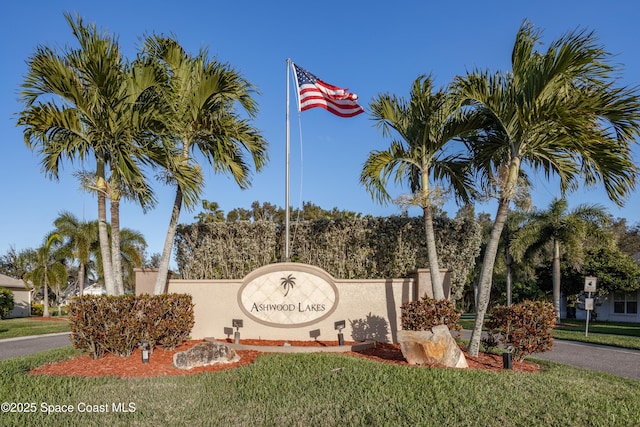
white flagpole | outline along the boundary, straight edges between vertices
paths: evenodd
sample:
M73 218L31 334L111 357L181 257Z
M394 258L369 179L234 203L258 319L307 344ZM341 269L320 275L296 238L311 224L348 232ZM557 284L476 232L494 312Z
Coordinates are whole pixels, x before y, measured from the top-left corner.
M290 250L289 246L290 240L290 213L289 190L290 175L289 174L290 142L290 116L289 91L290 68L291 60L287 57L286 64L287 75L286 92L286 150L285 161L286 165L285 176L285 262L290 262Z

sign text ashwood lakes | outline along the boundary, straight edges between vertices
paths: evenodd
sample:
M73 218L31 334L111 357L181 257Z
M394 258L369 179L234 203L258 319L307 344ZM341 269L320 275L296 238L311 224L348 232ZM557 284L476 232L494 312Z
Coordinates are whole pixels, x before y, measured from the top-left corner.
M239 291L238 302L243 312L251 318L260 323L276 327L295 327L308 325L316 323L326 318L335 310L338 300L338 293L331 277L322 270L309 265L292 263L283 263L270 265L257 270L245 278L245 282Z

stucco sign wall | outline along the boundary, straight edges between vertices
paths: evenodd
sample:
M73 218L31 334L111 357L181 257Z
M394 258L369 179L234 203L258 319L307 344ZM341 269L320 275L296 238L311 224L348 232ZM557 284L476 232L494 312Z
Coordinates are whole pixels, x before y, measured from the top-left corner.
M243 284L238 292L238 302L243 312L249 317L262 324L275 327L299 327L314 324L328 317L337 307L339 296L333 278L323 270L306 264L290 263L280 263L266 266L256 270L244 278Z

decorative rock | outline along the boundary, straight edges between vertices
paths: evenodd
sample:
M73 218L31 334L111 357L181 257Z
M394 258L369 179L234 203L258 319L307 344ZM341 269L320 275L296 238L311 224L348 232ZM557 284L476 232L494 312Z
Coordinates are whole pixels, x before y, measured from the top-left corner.
M468 367L465 357L456 342L451 335L449 328L445 325L440 325L432 328L432 331L415 331L399 330L397 336L403 355L409 364L416 365L421 365L431 363L436 363L447 367L464 368Z
M189 370L195 367L211 365L221 363L232 363L241 359L232 348L224 344L209 342L203 342L195 345L191 348L185 351L175 353L173 357L173 363L176 368Z

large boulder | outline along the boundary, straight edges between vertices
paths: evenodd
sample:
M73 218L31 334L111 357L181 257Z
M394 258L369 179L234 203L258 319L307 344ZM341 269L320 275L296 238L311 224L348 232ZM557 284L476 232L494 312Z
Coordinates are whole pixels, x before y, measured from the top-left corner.
M415 331L399 330L397 336L403 355L409 364L416 365L423 365L436 363L447 367L464 368L469 367L463 353L452 336L449 329L446 325L440 325L432 328L432 331Z
M241 359L238 354L227 345L221 343L207 342L203 342L195 345L191 348L185 351L175 353L173 357L173 363L176 368L189 370L195 367L212 365L222 363L232 363Z

